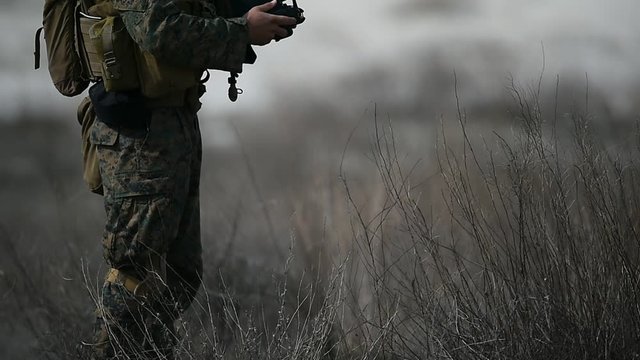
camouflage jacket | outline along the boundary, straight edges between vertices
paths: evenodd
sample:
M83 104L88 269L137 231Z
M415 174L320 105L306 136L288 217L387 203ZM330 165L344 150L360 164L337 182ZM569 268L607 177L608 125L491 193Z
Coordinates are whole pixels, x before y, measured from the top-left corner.
M229 18L217 11L213 0L113 0L114 7L119 11L128 31L136 43L144 50L148 51L158 59L172 65L197 69L215 69L240 73L249 48L249 39L246 21L243 17Z

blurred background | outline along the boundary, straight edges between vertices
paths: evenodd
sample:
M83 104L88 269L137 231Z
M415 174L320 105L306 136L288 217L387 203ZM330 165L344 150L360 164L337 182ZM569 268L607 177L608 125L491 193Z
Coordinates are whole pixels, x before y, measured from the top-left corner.
M400 0L391 2L355 0L351 1L326 0L322 1L302 1L308 20L291 39L258 49L259 61L255 66L247 66L239 81L246 93L236 105L226 100L226 74L215 74L205 101L203 120L214 121L229 113L237 114L260 113L292 105L294 98L282 96L296 94L296 102L312 99L339 108L362 109L372 102L386 102L412 106L421 103L437 103L432 99L451 95L441 93L438 86L448 86L454 69L460 76L462 95L468 103L495 101L502 96L508 73L523 83L538 78L543 64L543 45L546 53L546 77L552 80L558 74L566 81L584 82L585 74L589 74L591 87L605 94L612 111L623 113L633 111L637 86L637 65L640 57L639 24L634 18L639 5L634 0L614 0L606 2L595 0L537 0ZM46 69L34 72L32 63L33 35L41 20L41 1L4 0L0 6L0 26L3 49L0 56L0 78L2 89L0 118L7 122L28 114L39 114L68 116L77 100L66 100L60 97L48 82ZM438 107L429 106L433 113L439 111Z
M280 270L292 239L296 239L301 268L330 264L331 255L350 249L349 213L339 175L341 170L356 190L354 197L365 209L380 201L383 192L368 155L374 118L391 119L401 151L412 161L424 159L417 176L428 182L436 171L433 161L438 126L456 122L455 72L460 101L479 134L512 128L512 80L526 89L536 89L540 77L543 106L565 112L573 108L587 109L612 143L629 134L640 110L640 22L636 20L640 5L637 0L341 0L298 0L308 19L290 39L257 49L258 63L246 67L238 82L244 93L235 104L227 100L227 73L212 73L200 118L205 148L202 189L203 240L211 282L222 268L236 273L230 283L236 292L252 295L270 288L270 272ZM99 243L104 216L100 197L88 193L81 179L80 128L74 115L80 98L66 99L55 91L45 66L36 72L33 68L34 35L41 22L42 1L4 0L0 3L0 224L0 358L11 358L61 342L55 336L47 342L65 312L77 314L68 328L84 337L91 324L93 307L87 294L86 275L97 284L104 271ZM254 274L266 274L265 280Z

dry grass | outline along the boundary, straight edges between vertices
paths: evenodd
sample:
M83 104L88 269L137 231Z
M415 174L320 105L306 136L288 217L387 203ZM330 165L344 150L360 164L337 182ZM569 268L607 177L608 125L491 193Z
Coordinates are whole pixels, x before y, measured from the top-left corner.
M640 357L640 311L638 307L638 185L638 140L630 131L625 143L612 144L596 130L603 124L592 120L587 111L574 109L562 115L557 107L542 108L539 88L524 90L513 85L514 106L508 131L498 130L486 136L458 103L456 121L442 120L440 126L424 125L438 139L422 162L406 149L417 149L404 141L416 127L381 119L377 112L364 116L375 121L366 131L338 121L308 122L314 143L294 135L268 142L269 134L248 125L237 127L242 140L238 148L209 151L203 177L203 235L206 263L202 292L188 313L181 319L176 354L185 359L630 359ZM22 173L10 170L2 176L5 187L16 187L42 169L51 188L37 191L37 199L3 209L0 264L1 326L4 358L86 359L88 348L80 343L91 338L92 300L101 282L101 261L97 243L101 218L99 200L82 194L72 152L48 162L42 153L33 154L39 166ZM19 169L21 156L7 144L9 164ZM276 133L295 127L286 117L269 131ZM334 120L337 115L328 110L316 117ZM13 135L26 133L28 128L11 128ZM39 202L46 204L41 213L33 210ZM2 199L21 198L1 191ZM18 193L26 194L31 185L26 183Z

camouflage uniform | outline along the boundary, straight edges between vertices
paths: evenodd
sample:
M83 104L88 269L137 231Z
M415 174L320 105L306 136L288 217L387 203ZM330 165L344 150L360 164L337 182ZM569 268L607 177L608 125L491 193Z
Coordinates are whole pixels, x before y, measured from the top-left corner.
M94 348L94 359L119 359L172 358L175 335L174 320L191 304L199 287L202 271L199 208L199 182L202 150L200 132L196 114L202 89L190 89L181 97L186 100L175 106L149 100L151 117L145 128L111 127L97 120L91 130L91 142L97 146L107 219L103 238L104 258L111 268L98 305ZM248 47L248 36L245 19L226 19L216 16L215 6L209 2L178 0L116 0L115 4L120 10L127 29L135 41L161 61L197 70L211 68L240 72Z

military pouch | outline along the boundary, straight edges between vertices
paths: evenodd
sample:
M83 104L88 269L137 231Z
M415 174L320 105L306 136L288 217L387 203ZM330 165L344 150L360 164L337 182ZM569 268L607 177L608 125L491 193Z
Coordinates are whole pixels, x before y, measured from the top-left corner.
M94 67L96 62L91 61L93 74L99 72L103 80L106 91L128 91L136 89L140 87L135 53L138 47L128 33L121 18L119 17L109 16L93 24L89 30L89 36L90 42L97 55L99 66L96 70Z
M151 118L151 111L146 105L146 100L138 90L130 91L107 91L103 82L98 82L89 89L89 96L98 119L100 121L111 127L118 128L143 129L147 127Z
M160 98L168 95L182 92L199 84L199 73L189 68L172 66L158 61L151 53L138 48L135 52L141 91L144 96L151 99Z
M80 52L84 59L84 61L87 66L86 72L88 72L89 78L93 83L102 77L102 55L98 53L98 50L94 44L90 37L90 31L93 26L100 21L102 21L102 18L88 15L80 12L79 17L79 22L80 34L82 38Z
M91 130L94 124L96 117L92 104L89 98L85 98L79 106L77 117L82 129L82 145L83 167L83 179L92 192L102 195L103 191L102 180L99 168L99 164L96 145L91 142L90 138Z

